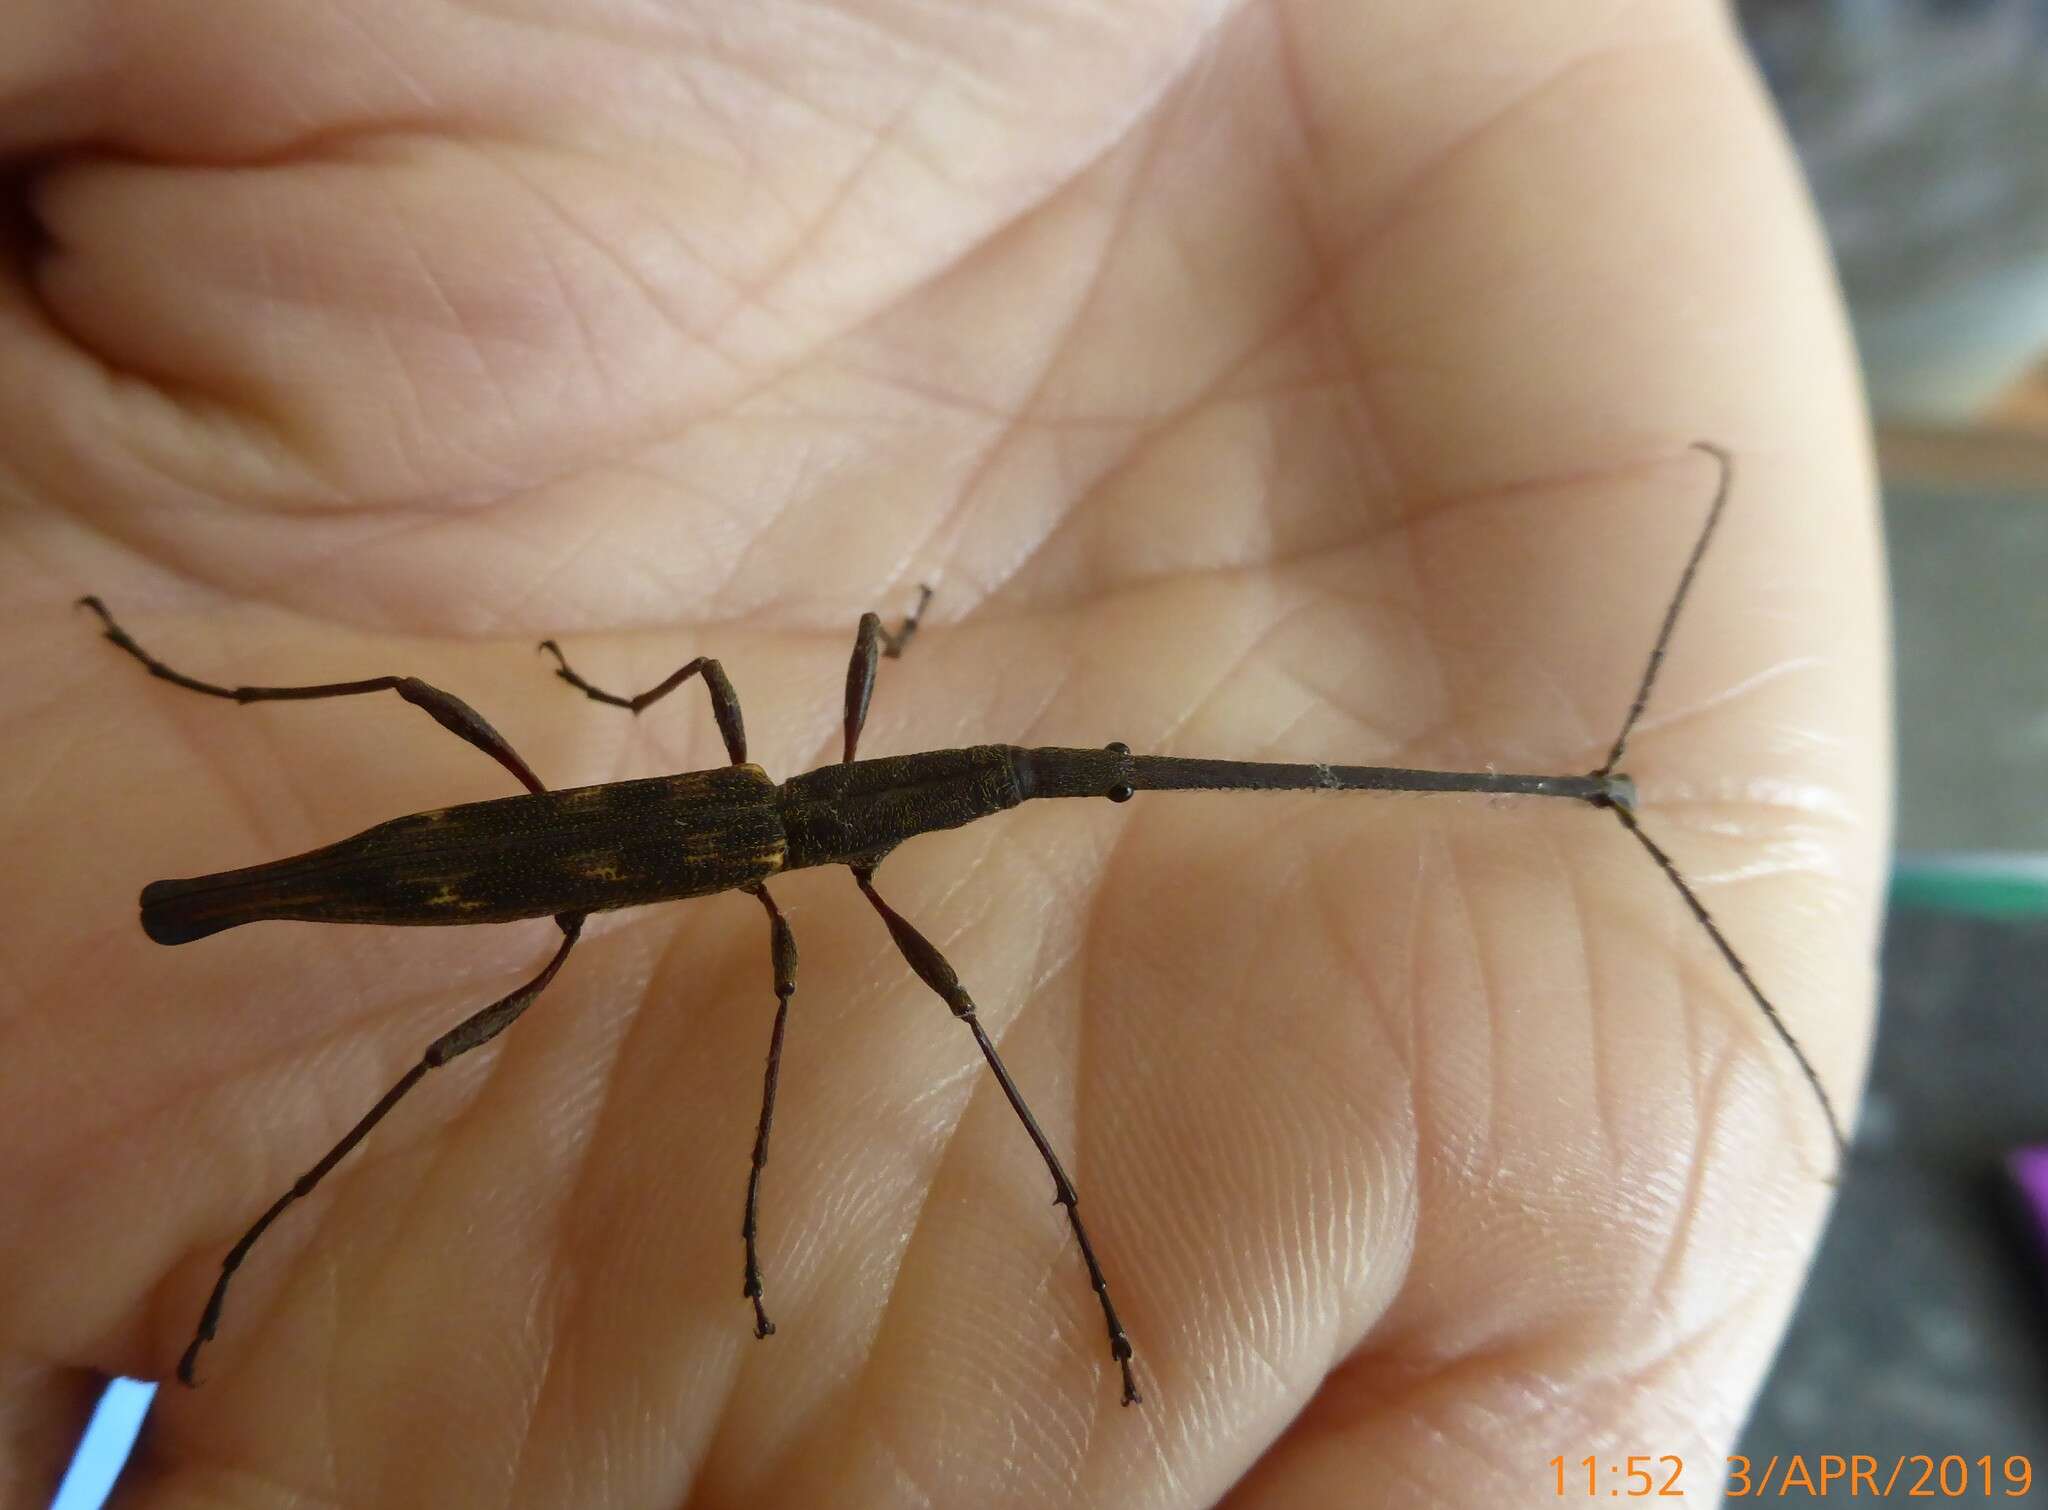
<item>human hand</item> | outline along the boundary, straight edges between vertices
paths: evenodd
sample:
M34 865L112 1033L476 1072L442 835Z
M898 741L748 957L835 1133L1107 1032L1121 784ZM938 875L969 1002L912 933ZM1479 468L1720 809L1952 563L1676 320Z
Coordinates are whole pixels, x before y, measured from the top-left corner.
M853 620L938 584L925 635L881 673L864 754L1002 740L1253 758L1579 772L1605 755L1715 481L1692 439L1736 453L1737 487L1631 758L1646 826L1675 853L1847 1106L1862 1062L1886 799L1881 591L1861 418L1838 307L1782 146L1717 8L1494 5L630 7L531 4L480 11L166 6L108 23L89 7L29 7L0 22L0 119L24 213L0 310L7 493L0 581L17 635L0 711L8 844L0 1325L22 1483L53 1477L99 1374L168 1375L228 1244L450 1024L528 976L558 937L546 922L484 930L243 929L167 954L134 926L140 884L294 853L400 813L509 791L502 772L390 698L238 709L149 682L69 605L91 590L180 670L232 683L418 674L468 699L556 786L723 763L694 688L633 720L572 697L531 653L550 634L605 686L639 688L699 652L725 662L760 760L780 778L833 759ZM503 1040L436 1075L252 1254L193 1392L163 1393L135 1470L140 1500L498 1503L1537 1504L1556 1454L1682 1453L1696 1493L1745 1412L1810 1251L1832 1155L1804 1082L1641 852L1585 808L1475 799L1175 795L1040 805L904 847L876 883L956 964L1070 1171L1136 1348L1145 1405L1121 1412L1094 1301L1034 1154L962 1031L911 976L843 874L776 883L803 952L762 1219L773 1340L757 1343L740 1289L739 1218L773 1000L759 907L737 895L595 919L557 983Z

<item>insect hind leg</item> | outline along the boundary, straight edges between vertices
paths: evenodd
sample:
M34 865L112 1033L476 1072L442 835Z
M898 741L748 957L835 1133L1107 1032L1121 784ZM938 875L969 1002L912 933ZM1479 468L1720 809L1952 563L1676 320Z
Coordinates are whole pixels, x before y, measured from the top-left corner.
M1141 1403L1133 1368L1133 1348L1111 1298L1108 1283L1078 1210L1078 1194L1051 1145L1022 1096L989 1035L979 1022L975 1003L942 953L880 896L872 885L873 866L852 866L852 872L862 892L883 919L901 953L917 975L971 1031L982 1054L1004 1094L1047 1167L1055 1186L1055 1202L1064 1208L1102 1312L1112 1358L1120 1366L1123 1406Z
M548 963L529 982L477 1012L435 1040L417 1061L322 1159L308 1170L251 1225L222 1261L221 1270L193 1336L176 1367L179 1381L189 1387L196 1385L195 1368L199 1351L216 1336L229 1284L257 1241L287 1208L310 1193L427 1073L486 1043L510 1026L552 982L578 938L584 920L582 914L564 914L555 919L564 937Z
M102 621L104 637L142 664L152 676L184 689L242 704L270 701L307 701L391 691L426 712L449 731L497 761L533 793L544 793L548 789L511 745L482 715L451 693L411 676L384 676L351 682L284 686L228 686L211 683L178 672L147 652L118 624L100 598L88 594L75 604L90 610Z
M762 1102L747 1189L742 1235L745 1245L744 1297L752 1302L756 1317L756 1337L764 1340L777 1330L765 1310L763 1279L757 1247L759 1193L767 1158L790 1003L795 991L798 957L792 930L764 884L748 888L766 908L771 928L771 952L777 1004L764 1077Z

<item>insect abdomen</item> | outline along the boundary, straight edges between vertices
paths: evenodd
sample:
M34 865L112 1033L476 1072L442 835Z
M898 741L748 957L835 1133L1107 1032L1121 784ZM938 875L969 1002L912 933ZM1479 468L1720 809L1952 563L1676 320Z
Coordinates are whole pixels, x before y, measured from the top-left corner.
M150 884L141 894L142 927L157 943L183 943L251 921L278 920L414 925L486 923L625 907L716 892L764 879L782 868L786 846L772 784L758 766L741 766L466 804L396 819L320 849L246 869Z

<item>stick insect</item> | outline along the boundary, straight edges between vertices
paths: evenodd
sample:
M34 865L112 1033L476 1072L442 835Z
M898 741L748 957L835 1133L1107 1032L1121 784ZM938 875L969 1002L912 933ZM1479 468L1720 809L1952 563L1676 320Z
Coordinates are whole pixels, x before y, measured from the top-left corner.
M199 1350L216 1336L230 1282L260 1238L289 1206L308 1195L429 1072L490 1041L520 1017L563 968L589 913L740 889L756 898L767 914L776 1005L745 1199L743 1296L752 1303L756 1336L770 1337L756 1221L798 960L794 934L766 884L776 874L814 866L845 866L912 970L966 1028L1047 1169L1099 1304L1125 1406L1140 1402L1131 1346L1065 1168L978 1018L975 1002L944 955L876 890L875 871L898 845L921 834L954 828L1035 799L1093 797L1123 803L1141 791L1343 791L1483 794L1562 799L1611 814L1681 898L1806 1079L1840 1154L1847 1145L1834 1105L1807 1054L1671 858L1641 826L1632 782L1618 767L1649 700L1677 621L1732 488L1733 460L1719 446L1699 445L1718 465L1717 487L1614 743L1599 768L1582 775L1519 774L1221 760L1135 754L1119 742L1098 749L991 745L859 760L856 755L880 660L900 656L916 634L930 591L893 633L871 612L860 619L845 684L843 760L777 784L749 759L739 700L719 661L700 655L643 693L623 697L584 680L552 640L541 642L559 678L591 699L638 714L694 678L702 681L731 763L725 768L551 791L483 716L450 693L405 675L309 686L221 686L180 674L142 649L95 596L79 600L102 620L105 636L162 681L241 704L395 693L504 766L528 793L403 816L322 848L252 867L148 884L140 894L141 925L154 942L179 945L261 919L432 926L554 918L562 939L536 976L432 1041L418 1062L317 1162L257 1218L226 1255L176 1375L192 1386Z

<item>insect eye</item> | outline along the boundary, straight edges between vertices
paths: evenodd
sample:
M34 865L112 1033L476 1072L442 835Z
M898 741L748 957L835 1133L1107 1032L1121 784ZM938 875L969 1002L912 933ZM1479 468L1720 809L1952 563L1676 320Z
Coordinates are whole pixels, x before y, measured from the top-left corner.
M1108 790L1106 794L1111 801L1120 803L1129 801L1135 794L1135 790L1130 784L1120 784ZM1121 742L1111 742L1104 747L1109 752L1127 756L1130 752L1128 746Z

